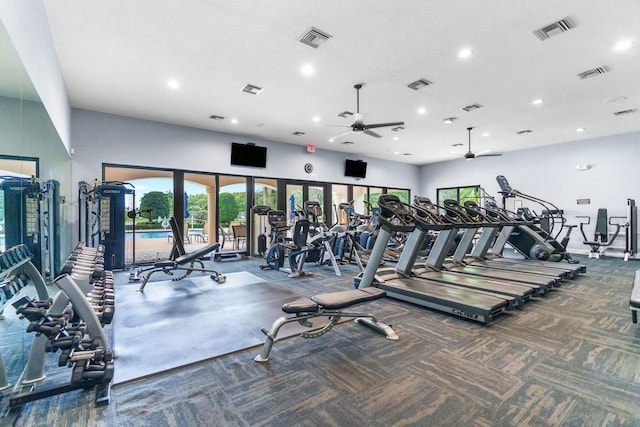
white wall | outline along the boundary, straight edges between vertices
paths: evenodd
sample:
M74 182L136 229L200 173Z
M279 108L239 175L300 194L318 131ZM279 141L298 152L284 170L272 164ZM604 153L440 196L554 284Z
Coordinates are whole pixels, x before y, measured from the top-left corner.
M598 208L608 208L608 216L626 216L626 199L631 198L640 203L640 187L637 182L637 171L640 167L640 133L631 133L505 153L500 157L478 158L471 162L460 160L425 165L420 168L420 194L435 199L437 188L473 185L480 185L490 194L501 200L498 195L499 187L495 178L498 174L506 176L513 189L549 201L564 210L570 224L579 224L576 215L589 215L594 219ZM575 230L568 248L585 250L579 231ZM575 170L577 164L593 166L590 170L584 171ZM590 205L577 205L577 199L591 199ZM593 227L586 227L588 237L592 237ZM533 207L539 212L541 208L531 203L522 205ZM621 238L614 246L625 245Z
M101 179L102 163L111 163L138 166L145 166L227 174L293 179L398 188L410 188L413 195L418 189L419 166L323 150L318 150L312 154L306 152L306 147L286 144L249 137L209 131L77 109L72 109L71 132L73 154L72 159L73 181L75 185L82 180L89 182L96 178ZM247 168L230 165L231 142L251 142L268 147L266 169ZM343 176L345 158L360 159L368 162L367 178L359 180ZM308 162L314 165L313 174L307 174L302 167Z
M67 95L66 88L51 35L46 13L42 0L1 0L0 5L0 17L4 25L43 104L64 146L69 149L70 139L69 135L70 125L70 106Z

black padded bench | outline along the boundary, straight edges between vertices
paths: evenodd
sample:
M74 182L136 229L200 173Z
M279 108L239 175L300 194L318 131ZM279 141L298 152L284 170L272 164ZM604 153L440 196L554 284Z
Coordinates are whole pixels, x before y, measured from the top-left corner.
M211 278L220 283L224 283L226 277L214 270L205 268L201 258L218 249L221 245L217 242L180 256L174 260L161 261L154 263L153 267L147 271L142 284L138 290L142 293L151 275L157 272L163 272L168 275L173 276L173 271L184 271L185 273L177 277L172 278L172 281L178 281L183 279L195 271L200 272L211 273ZM194 267L197 262L201 266L198 268Z
M632 290L630 300L630 306L632 317L632 322L637 324L637 312L640 311L640 269L635 272Z
M302 332L301 337L306 338L317 338L327 333L339 322L342 317L354 318L357 323L364 325L386 336L387 339L394 340L399 338L390 326L377 321L373 315L369 314L349 312L342 311L342 309L381 298L386 295L385 291L377 288L369 287L368 288L318 294L309 298L301 298L283 305L282 310L287 314L275 320L270 330L262 329L262 331L267 337L260 354L253 359L258 362L265 362L269 360L269 356L272 346L277 340L277 335L281 327L288 323L296 321L305 327L312 328L313 324L310 319L318 317L329 317L329 323L320 329Z

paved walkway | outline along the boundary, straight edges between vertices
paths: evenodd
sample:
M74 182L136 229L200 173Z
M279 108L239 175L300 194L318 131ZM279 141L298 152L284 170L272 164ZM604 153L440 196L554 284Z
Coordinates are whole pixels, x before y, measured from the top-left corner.
M165 237L161 238L136 238L135 243L135 258L136 263L149 262L168 259L173 245L173 241L172 237ZM196 236L192 236L189 242L185 242L184 246L187 253L191 252L209 244ZM133 240L127 240L125 246L125 263L130 265L133 261ZM233 242L226 241L221 252L229 252L233 251ZM241 245L240 249L245 249L245 245Z

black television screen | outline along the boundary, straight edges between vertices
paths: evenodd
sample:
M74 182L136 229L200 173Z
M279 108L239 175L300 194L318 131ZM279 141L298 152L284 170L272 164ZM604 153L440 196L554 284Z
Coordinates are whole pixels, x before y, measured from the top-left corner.
M243 144L232 142L231 153L231 165L244 166L262 168L266 168L267 156L267 147L256 146L256 145Z
M345 176L352 177L361 178L365 178L367 169L367 163L363 161L346 159L345 166Z

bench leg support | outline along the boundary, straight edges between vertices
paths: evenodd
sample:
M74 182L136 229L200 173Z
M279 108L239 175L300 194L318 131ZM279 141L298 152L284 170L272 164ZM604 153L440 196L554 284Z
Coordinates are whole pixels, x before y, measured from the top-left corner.
M338 321L340 317L354 318L356 323L363 325L383 335L390 340L398 341L398 336L390 326L376 320L373 315L367 314L330 310L319 310L321 311L306 313L299 313L293 316L282 316L275 321L269 330L261 329L266 336L265 341L260 354L254 357L254 361L259 362L267 362L269 359L269 355L274 343L277 341L277 335L281 327L288 323L296 321L304 326L309 327L313 326L309 319L320 317L328 317L331 322L317 333L302 332L302 336L306 338L314 338L323 335L331 329Z

